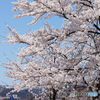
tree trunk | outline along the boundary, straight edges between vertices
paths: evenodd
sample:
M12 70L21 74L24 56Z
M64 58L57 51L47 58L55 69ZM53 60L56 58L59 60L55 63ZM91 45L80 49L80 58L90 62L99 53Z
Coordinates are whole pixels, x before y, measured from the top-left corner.
M53 100L56 100L56 93L57 93L55 89L53 89Z

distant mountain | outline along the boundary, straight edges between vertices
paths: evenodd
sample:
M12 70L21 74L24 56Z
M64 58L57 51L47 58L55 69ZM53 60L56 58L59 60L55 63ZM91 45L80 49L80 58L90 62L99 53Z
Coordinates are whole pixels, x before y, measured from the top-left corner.
M4 86L0 86L0 96L5 97L6 97L6 94L12 90L14 89L8 89ZM17 92L11 94L17 94L18 97L22 98L26 98L26 94L25 91L21 91L17 93Z
M28 98L32 97L32 96L28 91L27 89L25 89L21 90L21 91L17 93L17 92L12 93L12 95L14 94L18 94L16 95L22 99L25 98L29 99ZM12 90L14 89L8 89L4 86L0 85L0 96L5 97L7 93L11 91ZM34 93L39 94L39 92L43 91L41 90L43 89L33 89L33 91Z

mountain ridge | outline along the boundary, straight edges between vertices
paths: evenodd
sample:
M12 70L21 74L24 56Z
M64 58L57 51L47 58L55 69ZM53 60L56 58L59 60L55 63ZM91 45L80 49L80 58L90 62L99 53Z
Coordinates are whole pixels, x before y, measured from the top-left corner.
M12 95L15 94L22 99L28 98L27 99L33 96L30 94L32 93L28 92L28 89L24 89L18 92L11 93ZM7 86L0 85L0 96L5 97L6 97L6 94L12 90L14 89L9 89L5 87ZM40 93L38 92L43 90L40 89L33 89L32 91L37 94Z

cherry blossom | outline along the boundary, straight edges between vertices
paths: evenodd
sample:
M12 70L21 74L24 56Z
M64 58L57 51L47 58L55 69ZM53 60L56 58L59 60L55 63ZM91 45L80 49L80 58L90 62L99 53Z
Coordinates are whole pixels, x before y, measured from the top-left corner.
M8 28L10 32L11 33L6 36L7 41L4 42L14 44L12 43L25 44L25 46L19 49L19 53L15 53L19 60L15 61L11 60L7 58L9 60L7 64L3 64L4 67L8 69L7 76L14 79L15 83L11 86L15 89L11 92L18 91L19 91L23 88L27 88L31 91L34 88L42 87L42 91L43 92L38 95L34 93L33 94L36 98L40 97L40 98L48 96L50 100L56 100L56 97L63 98L67 98L70 94L66 91L69 89L68 86L69 84L73 85L73 89L76 89L77 85L83 84L87 87L87 91L95 91L99 93L97 97L93 97L90 99L95 100L99 100L100 96L100 41L100 1L98 0L36 0L32 1L24 0L18 0L14 2L11 3L16 6L11 10L15 11L19 11L21 12L14 16L15 18L19 18L25 16L31 16L33 17L32 21L28 24L31 25L42 19L46 19L50 18L54 16L59 16L59 18L63 17L63 23L62 28L53 28L48 24L50 23L45 23L43 27L39 29L34 31L30 30L30 32L22 35L14 29L11 29L9 25L7 25Z

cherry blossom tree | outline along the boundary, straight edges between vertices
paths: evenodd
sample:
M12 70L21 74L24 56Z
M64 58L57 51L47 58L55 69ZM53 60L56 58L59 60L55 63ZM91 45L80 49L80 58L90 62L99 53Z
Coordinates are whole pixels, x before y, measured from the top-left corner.
M47 23L44 24L44 27L34 31L30 30L30 32L23 35L19 34L15 29L12 30L8 24L7 26L10 32L11 33L7 35L6 40L7 38L7 43L17 43L21 44L22 43L26 45L24 47L20 49L19 53L15 54L18 58L18 60L16 61L10 60L8 57L9 62L3 66L10 70L7 72L7 76L14 79L15 83L13 85L14 91L19 91L23 88L29 88L30 92L33 88L41 87L43 88L43 92L38 95L38 96L34 94L36 97L49 96L51 100L51 99L55 100L57 96L60 98L66 98L69 94L65 91L69 88L65 85L72 84L76 90L76 86L82 83L87 86L87 90L90 91L97 91L99 96L91 98L94 100L99 100L100 96L100 61L99 63L100 57L100 42L99 44L100 38L100 1L98 0L35 0L31 2L32 1L24 0L19 0L11 3L16 6L13 9L13 11L20 11L22 12L15 16L15 18L19 18L25 16L32 16L33 18L32 22L28 24L31 25L39 21L37 20L50 18L54 16L58 16L63 18L63 24L61 29L59 28L53 28ZM21 82L16 82L18 80Z

